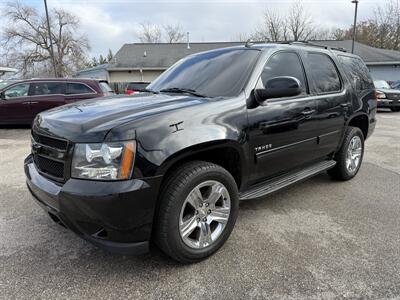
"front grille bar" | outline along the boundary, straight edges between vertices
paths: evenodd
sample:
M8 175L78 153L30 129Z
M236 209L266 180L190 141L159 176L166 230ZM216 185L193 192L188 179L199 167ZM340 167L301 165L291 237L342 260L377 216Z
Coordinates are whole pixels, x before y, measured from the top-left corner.
M52 180L60 182L65 182L65 163L67 159L66 155L68 147L68 141L61 139L52 137L45 135L39 134L32 131L32 152L34 163L36 167L40 174Z

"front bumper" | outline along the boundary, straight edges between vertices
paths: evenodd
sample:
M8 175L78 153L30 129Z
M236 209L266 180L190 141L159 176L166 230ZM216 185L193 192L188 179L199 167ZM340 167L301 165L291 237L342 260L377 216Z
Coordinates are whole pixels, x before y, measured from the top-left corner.
M38 173L32 159L29 155L25 160L24 167L28 189L40 206L48 212L52 219L68 228L86 240L99 247L114 253L127 254L140 254L148 251L157 196L162 177L147 178L142 180L136 179L125 181L105 182L73 179L71 178L62 185L56 184Z

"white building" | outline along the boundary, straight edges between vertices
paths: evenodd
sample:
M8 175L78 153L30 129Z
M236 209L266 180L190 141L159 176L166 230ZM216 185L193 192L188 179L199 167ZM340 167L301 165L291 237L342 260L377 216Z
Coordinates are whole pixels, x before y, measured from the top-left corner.
M0 65L0 77L7 73L14 73L18 71L17 69L6 67L1 67Z

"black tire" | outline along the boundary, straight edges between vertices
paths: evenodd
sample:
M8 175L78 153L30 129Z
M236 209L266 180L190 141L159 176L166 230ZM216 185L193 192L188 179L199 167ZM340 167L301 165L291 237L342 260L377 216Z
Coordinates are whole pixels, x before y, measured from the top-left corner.
M399 112L400 111L400 107L393 107L391 108L392 112Z
M348 127L346 130L343 142L341 148L335 156L334 160L335 159L337 163L334 168L328 170L328 174L335 179L344 181L349 180L356 176L361 166L363 158L364 152L364 136L362 132L359 128L355 127ZM360 160L357 167L354 171L350 172L346 165L346 157L349 146L351 141L356 135L360 138L362 147Z
M208 162L198 161L194 161L185 164L174 170L166 179L165 183L161 189L159 207L155 222L155 227L154 242L163 252L175 260L184 263L194 263L210 256L218 250L226 241L230 235L234 227L237 216L239 203L237 186L235 180L229 172L220 166ZM184 243L179 230L179 223L181 210L189 193L197 186L202 183L211 180L217 181L225 186L230 198L230 211L229 218L223 230L214 242L202 249L197 249L190 247Z

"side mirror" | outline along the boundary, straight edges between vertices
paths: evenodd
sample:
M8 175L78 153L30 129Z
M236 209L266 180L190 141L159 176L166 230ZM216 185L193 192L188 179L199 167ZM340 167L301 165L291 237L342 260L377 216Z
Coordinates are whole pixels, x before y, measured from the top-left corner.
M2 100L6 100L6 97L4 92L0 92L0 99Z
M302 93L300 81L297 78L288 76L279 76L281 77L276 77L268 80L265 84L265 89L258 89L254 90L254 94L256 99L259 103L263 102L268 99L274 98L291 97L299 95Z

